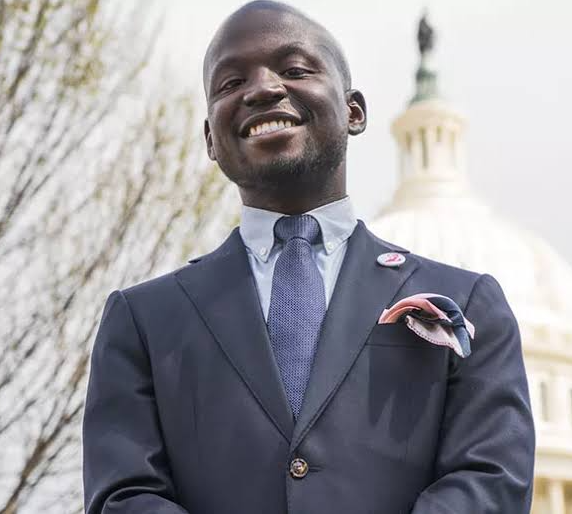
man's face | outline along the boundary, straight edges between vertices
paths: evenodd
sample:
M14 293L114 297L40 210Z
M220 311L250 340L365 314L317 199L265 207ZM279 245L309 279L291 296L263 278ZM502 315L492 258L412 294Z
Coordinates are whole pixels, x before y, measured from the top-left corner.
M208 118L205 124L205 133L210 157L218 162L221 168L232 181L245 188L290 185L295 177L304 181L324 181L344 161L350 111L347 104L341 73L318 28L294 15L280 11L260 10L243 14L226 25L224 32L213 48L205 68L205 85L208 107Z

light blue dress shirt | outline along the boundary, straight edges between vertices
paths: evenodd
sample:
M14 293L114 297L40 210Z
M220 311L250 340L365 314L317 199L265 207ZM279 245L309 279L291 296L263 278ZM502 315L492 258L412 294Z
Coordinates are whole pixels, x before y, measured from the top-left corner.
M272 285L273 272L276 261L282 250L283 245L274 239L274 223L285 214L242 205L239 231L246 247L249 260L255 280L262 310L266 321L268 317ZM347 241L357 223L350 197L344 198L324 205L305 213L314 216L320 225L323 241L318 244L312 245L313 255L324 282L326 302L326 308L331 298L334 288L347 248Z

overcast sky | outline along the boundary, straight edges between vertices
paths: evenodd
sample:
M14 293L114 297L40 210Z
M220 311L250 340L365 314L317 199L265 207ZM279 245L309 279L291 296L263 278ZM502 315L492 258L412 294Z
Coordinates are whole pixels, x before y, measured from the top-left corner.
M349 141L348 189L360 218L370 220L391 197L397 179L396 148L389 132L390 122L402 111L413 92L415 70L417 65L416 26L424 5L429 8L429 19L438 34L434 61L439 71L439 84L444 95L468 120L467 141L469 172L475 191L501 214L542 235L572 264L572 0L396 0L333 2L329 0L291 0L290 4L301 9L331 30L345 50L352 69L354 86L363 92L368 103L369 122L366 133ZM201 95L200 114L204 118L205 105L202 99L200 64L208 41L223 18L245 2L226 0L199 3L194 0L163 0L167 15L164 43L167 53L165 59L181 87L194 86Z

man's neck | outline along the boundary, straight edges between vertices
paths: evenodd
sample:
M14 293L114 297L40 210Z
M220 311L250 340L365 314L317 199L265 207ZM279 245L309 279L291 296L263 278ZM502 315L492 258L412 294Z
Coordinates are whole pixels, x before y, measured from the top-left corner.
M303 214L321 206L341 199L347 196L345 190L334 194L320 196L319 198L313 197L307 197L297 196L292 198L283 196L276 198L270 198L266 195L264 198L251 195L242 195L243 204L247 206L290 215Z

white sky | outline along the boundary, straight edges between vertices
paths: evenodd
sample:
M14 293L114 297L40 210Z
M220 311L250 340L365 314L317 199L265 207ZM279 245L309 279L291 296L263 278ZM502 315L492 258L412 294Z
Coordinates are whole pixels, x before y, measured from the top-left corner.
M429 6L429 19L437 33L435 59L441 91L469 120L467 139L469 173L475 190L501 213L542 235L572 264L572 0L394 0L334 2L330 0L290 0L290 4L301 9L331 30L346 52L353 73L353 85L364 93L368 104L369 123L366 133L350 140L348 167L348 190L359 216L367 221L386 203L394 190L397 172L396 149L389 132L389 124L402 110L412 94L417 63L416 28L423 6ZM200 64L209 39L225 17L245 2L226 0L199 3L195 0L161 0L166 12L165 59L175 76L174 87L195 87L199 95L201 120L206 112L202 97Z

